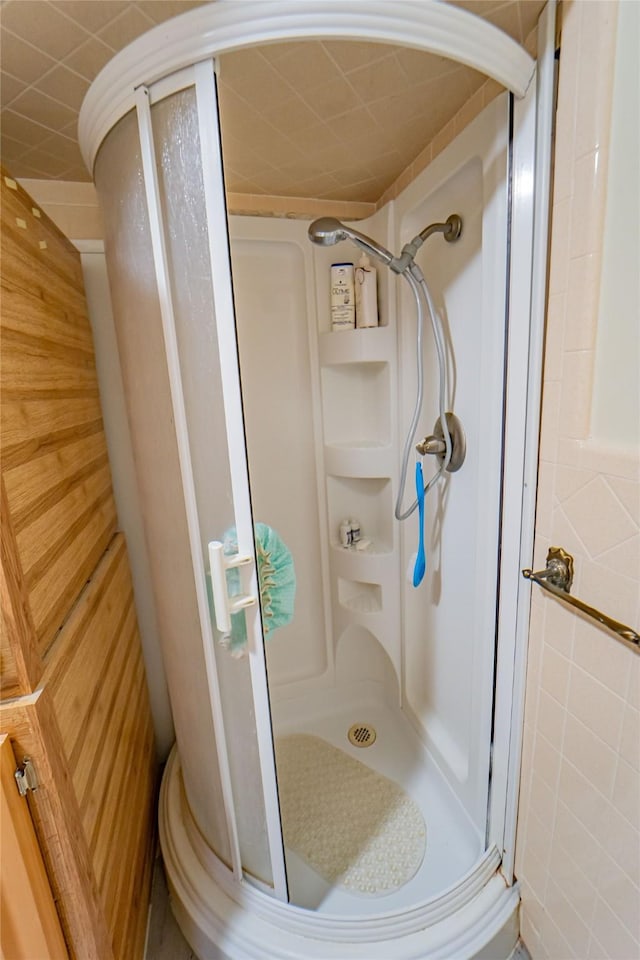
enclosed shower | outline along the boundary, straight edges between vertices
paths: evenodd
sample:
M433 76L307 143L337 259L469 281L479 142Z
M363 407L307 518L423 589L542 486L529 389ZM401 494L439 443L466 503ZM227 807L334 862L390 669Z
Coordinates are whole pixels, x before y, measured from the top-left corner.
M177 740L165 771L160 803L160 840L176 917L199 958L365 958L508 957L517 937L518 890L512 874L527 606L518 570L531 545L545 249L549 94L553 55L553 18L547 9L539 29L540 65L500 31L460 9L437 3L235 3L219 0L145 34L104 69L82 107L80 135L103 205L108 270L160 638ZM329 215L290 217L230 213L225 192L225 130L218 111L216 71L226 52L254 45L324 37L401 45L460 60L497 79L505 89L396 195L356 223ZM377 326L335 331L330 323L331 264L353 263L361 248L377 264Z

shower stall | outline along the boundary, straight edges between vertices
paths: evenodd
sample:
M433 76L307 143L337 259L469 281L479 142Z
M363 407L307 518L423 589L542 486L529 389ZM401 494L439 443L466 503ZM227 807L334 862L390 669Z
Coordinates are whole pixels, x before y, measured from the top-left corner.
M543 314L554 27L550 4L538 29L538 65L504 33L445 3L218 3L192 11L140 38L106 67L88 94L81 115L81 143L101 197L112 299L162 648L177 743L165 770L160 806L160 839L177 919L197 954L204 959L508 957L517 936L517 887L512 874L528 596L518 574L531 552ZM463 425L467 452L458 471L443 473L425 501L426 574L418 588L411 584L419 536L417 511L400 524L394 517L405 437L414 412L419 365L425 382L415 441L433 434L440 417L438 353L428 327L417 351L415 301L402 278L378 263L378 327L332 332L328 280L333 262L353 262L356 251L348 236L329 247L309 242L309 220L227 214L215 57L247 45L311 37L403 44L459 60L497 79L506 88L403 191L354 228L395 253L430 224L459 213L463 231L454 243L435 233L414 253L443 325L448 385L445 403ZM276 630L269 619L280 585L272 563L267 596L265 570L278 549L295 570L295 609ZM346 548L339 540L342 522L360 527L361 541ZM439 459L426 457L425 481L436 473ZM405 506L415 497L409 469ZM268 552L255 526L272 536Z

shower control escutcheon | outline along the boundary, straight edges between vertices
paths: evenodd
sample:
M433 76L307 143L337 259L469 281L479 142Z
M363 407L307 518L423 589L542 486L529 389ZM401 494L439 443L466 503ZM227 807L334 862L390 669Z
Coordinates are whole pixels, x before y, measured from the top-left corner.
M456 472L463 464L466 454L466 437L460 420L451 412L447 412L445 416L452 444L452 451L450 460L446 468L448 472ZM439 458L442 463L444 459L446 447L444 439L444 433L439 417L434 426L433 434L426 437L416 445L417 452L421 455L433 455Z

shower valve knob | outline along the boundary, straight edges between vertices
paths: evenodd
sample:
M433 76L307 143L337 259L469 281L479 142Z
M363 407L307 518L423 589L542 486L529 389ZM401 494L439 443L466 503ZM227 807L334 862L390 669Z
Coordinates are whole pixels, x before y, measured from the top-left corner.
M418 453L423 456L429 454L433 455L444 454L446 450L446 446L445 441L434 436L429 436L415 446Z
M449 472L456 472L463 464L466 454L466 437L460 420L451 412L447 412L445 416L451 440L451 457L445 469ZM444 440L444 433L439 417L434 426L434 434L426 437L416 445L417 452L423 456L428 454L434 455L443 461L446 453L446 444Z

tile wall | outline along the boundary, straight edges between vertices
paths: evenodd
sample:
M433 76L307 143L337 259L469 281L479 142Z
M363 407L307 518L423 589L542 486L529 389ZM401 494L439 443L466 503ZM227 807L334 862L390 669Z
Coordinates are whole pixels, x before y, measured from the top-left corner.
M574 958L581 960L635 960L640 954L640 658L601 628L533 588L516 869L523 893L522 934L534 960ZM551 257L535 556L535 569L543 569L550 544L566 548L577 561L573 594L637 629L640 622L640 458L637 450L613 449L593 440L589 434L596 339L617 12L617 2L573 0L564 4L557 123Z

